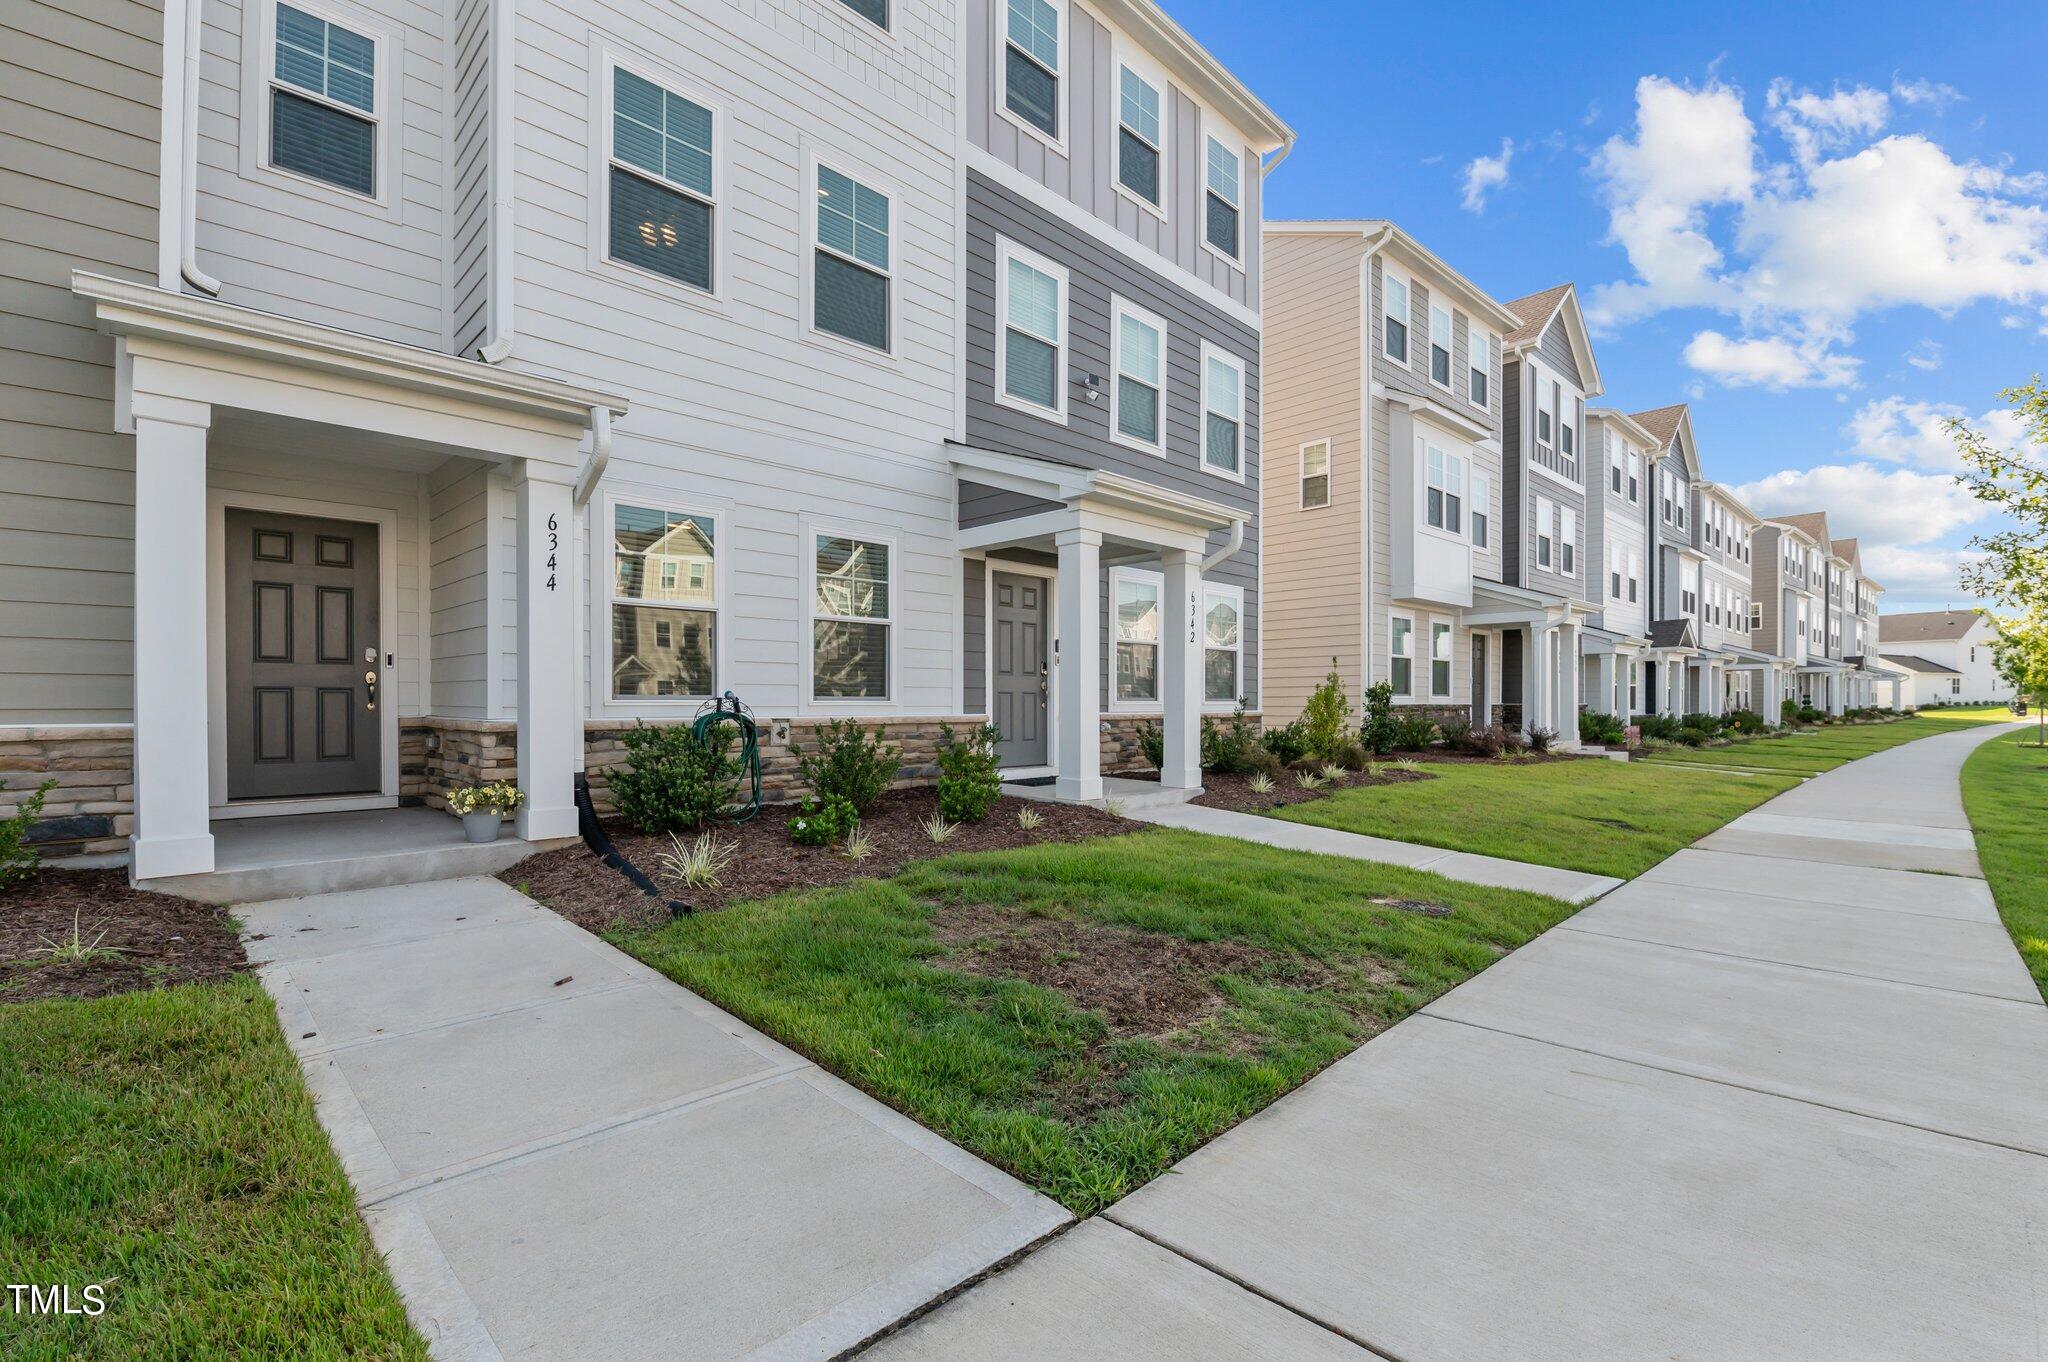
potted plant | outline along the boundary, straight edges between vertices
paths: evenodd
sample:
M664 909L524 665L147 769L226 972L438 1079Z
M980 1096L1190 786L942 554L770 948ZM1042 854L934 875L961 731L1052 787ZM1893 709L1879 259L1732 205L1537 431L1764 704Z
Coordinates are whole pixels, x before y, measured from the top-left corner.
M447 798L449 810L461 818L468 842L478 844L494 842L497 838L503 817L515 811L524 801L524 793L509 782L499 781L451 790Z

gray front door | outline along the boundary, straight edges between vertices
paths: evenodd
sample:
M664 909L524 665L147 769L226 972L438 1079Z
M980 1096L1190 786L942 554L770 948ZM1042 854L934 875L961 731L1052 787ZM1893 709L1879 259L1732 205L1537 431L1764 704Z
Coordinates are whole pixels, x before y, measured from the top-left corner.
M378 529L372 525L232 509L225 516L227 776L229 799L260 799L378 793L381 785L379 628Z
M1473 699L1472 723L1476 726L1487 726L1492 722L1490 699L1487 690L1488 669L1487 640L1484 634L1474 633L1471 638L1471 691Z
M1047 705L1045 582L1039 578L995 572L991 576L992 686L992 721L1002 733L997 755L1005 768L1041 766L1047 763L1046 713Z

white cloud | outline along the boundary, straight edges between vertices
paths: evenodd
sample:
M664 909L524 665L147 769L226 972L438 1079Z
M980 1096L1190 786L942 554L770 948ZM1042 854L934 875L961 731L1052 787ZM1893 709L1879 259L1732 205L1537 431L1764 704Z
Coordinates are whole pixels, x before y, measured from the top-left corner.
M1986 518L1992 511L1950 476L1860 463L1824 465L1804 470L1785 470L1735 489L1758 514L1769 516L1825 510L1831 532L1839 537L1854 537L1877 546L1927 545Z
M1964 97L1953 86L1920 78L1909 81L1904 81L1894 78L1891 91L1900 101L1909 105L1930 107L1938 115L1955 103L1963 101Z
M1832 351L1829 337L1799 338L1783 334L1735 339L1711 329L1696 333L1682 354L1688 365L1730 387L1761 386L1777 391L1793 388L1850 386L1855 382L1860 360Z
M2010 330L2022 329L2026 324L2025 318L2017 314L2006 314L2000 317L2000 327Z
M1464 166L1462 204L1466 211L1476 214L1484 212L1487 194L1507 184L1515 146L1511 139L1503 138L1498 156L1478 156Z
M1916 604L1965 606L1974 599L1961 587L1959 577L1962 564L1981 556L1962 549L1876 545L1859 547L1864 570L1885 588L1885 602L1893 607Z
M1945 421L1965 415L1962 408L1949 404L1913 401L1895 395L1869 402L1859 408L1844 430L1852 439L1852 452L1859 457L1940 470L1959 469L1954 443L1945 430Z
M1906 363L1916 369L1928 372L1939 370L1943 361L1943 348L1941 344L1931 339L1924 339L1905 358Z
M1610 215L1610 239L1623 247L1636 274L1636 280L1601 285L1589 295L1589 314L1595 325L1608 328L1668 307L1721 303L1727 299L1727 288L1718 278L1724 255L1711 237L1708 210L1748 202L1757 190L1755 128L1745 112L1741 92L1716 82L1699 89L1648 75L1636 85L1637 117L1633 136L1615 135L1593 156L1592 169L1603 185Z
M1774 80L1766 93L1766 104L1772 124L1786 140L1800 166L1813 166L1823 152L1839 149L1856 137L1874 135L1890 121L1890 97L1886 92L1861 85L1845 91L1838 87L1827 96L1793 88L1788 80Z

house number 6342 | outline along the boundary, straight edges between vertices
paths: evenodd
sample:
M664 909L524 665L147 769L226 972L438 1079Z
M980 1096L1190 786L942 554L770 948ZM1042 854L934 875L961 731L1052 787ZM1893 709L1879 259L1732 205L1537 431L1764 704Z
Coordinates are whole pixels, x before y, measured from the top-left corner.
M1196 592L1190 591L1188 598L1189 609L1187 613L1188 623L1188 643L1192 645L1197 642L1199 631L1199 621L1197 616L1198 604L1198 598Z
M549 538L547 563L548 575L545 584L546 589L551 592L557 590L557 574L559 541L558 518L555 514L550 514L547 524Z

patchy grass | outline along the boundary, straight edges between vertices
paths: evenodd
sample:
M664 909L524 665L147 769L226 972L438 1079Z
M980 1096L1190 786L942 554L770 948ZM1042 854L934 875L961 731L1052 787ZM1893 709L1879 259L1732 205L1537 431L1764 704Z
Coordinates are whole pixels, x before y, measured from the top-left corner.
M614 933L618 945L903 1112L1086 1215L1118 1199L1408 1013L1572 913L1571 905L1538 895L1460 884L1433 875L1157 829L1138 834L917 862L895 877L741 904L644 932Z
M1983 744L1967 761L1962 771L1962 793L1977 845L1977 852L2003 920L2044 997L2048 1001L2048 750L2036 745L2038 725Z
M87 1284L105 1284L107 1310L97 1318L7 1314L1 1351L10 1359L177 1357L426 1358L370 1240L260 984L244 978L103 997L0 1005L0 1257L9 1281L71 1286L74 1300Z
M1631 878L1797 782L1788 776L1690 772L1641 763L1589 759L1541 763L1432 763L1435 780L1397 786L1337 791L1328 798L1275 811L1274 817L1348 831L1597 874Z

